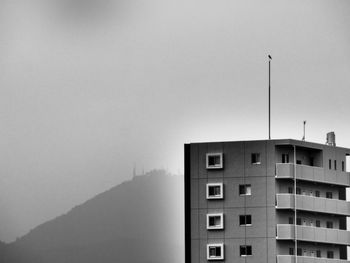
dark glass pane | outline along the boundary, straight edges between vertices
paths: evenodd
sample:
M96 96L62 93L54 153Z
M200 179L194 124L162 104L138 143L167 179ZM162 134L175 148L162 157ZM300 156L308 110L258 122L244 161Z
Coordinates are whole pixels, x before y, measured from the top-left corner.
M246 218L246 224L249 224L247 225L251 224L252 219L251 221L251 215L247 215Z

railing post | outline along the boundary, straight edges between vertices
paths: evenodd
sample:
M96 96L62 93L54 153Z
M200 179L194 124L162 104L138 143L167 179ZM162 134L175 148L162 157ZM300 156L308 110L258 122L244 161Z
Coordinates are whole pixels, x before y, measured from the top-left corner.
M297 242L297 229L296 225L297 217L297 212L296 187L296 179L297 175L296 168L296 147L295 145L293 146L294 152L294 233L295 251L295 263L297 263L297 251L298 247Z

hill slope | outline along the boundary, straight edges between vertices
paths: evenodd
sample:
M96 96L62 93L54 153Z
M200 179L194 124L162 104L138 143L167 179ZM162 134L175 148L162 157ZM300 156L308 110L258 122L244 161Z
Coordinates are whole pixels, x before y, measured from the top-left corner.
M136 177L132 180L121 184L95 197L81 205L74 208L66 214L39 226L26 235L10 245L6 245L0 258L0 262L13 263L30 263L34 262L49 263L97 263L107 263L111 262L126 263L173 263L181 263L183 259L183 185L181 176L171 176L162 171L152 171L144 176Z

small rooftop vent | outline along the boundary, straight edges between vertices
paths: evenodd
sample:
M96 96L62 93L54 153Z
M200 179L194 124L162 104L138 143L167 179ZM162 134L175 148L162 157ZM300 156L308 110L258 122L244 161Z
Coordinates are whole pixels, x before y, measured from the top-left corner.
M327 132L326 145L332 146L336 146L335 135L335 133L333 132L329 132L328 134Z

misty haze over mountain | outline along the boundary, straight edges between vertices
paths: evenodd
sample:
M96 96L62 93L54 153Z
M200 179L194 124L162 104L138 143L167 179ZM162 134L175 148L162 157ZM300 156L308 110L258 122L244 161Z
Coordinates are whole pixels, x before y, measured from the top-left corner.
M173 176L162 170L154 170L142 176L136 176L130 181L125 182L101 194L74 208L67 213L39 226L23 237L10 244L0 243L0 263L6 263L94 263L98 262L105 263L183 263L184 251L184 236L182 231L184 222L183 205L179 200L183 200L183 176Z
M267 107L268 75L268 54L272 54L271 138L302 138L302 121L307 119L306 140L324 144L326 132L336 131L338 145L350 147L349 125L350 67L350 0L266 0L220 0L34 0L0 0L0 124L0 240L11 242L24 235L30 230L111 187L131 178L131 172L135 164L138 172L158 167L179 174L183 173L183 144L189 142L267 139L268 117Z

